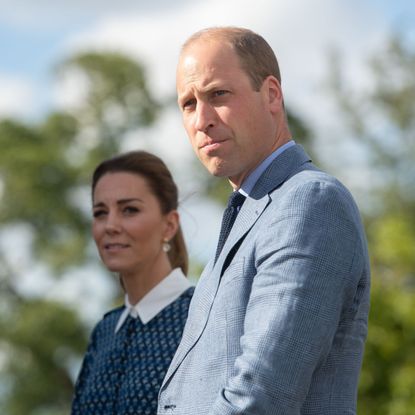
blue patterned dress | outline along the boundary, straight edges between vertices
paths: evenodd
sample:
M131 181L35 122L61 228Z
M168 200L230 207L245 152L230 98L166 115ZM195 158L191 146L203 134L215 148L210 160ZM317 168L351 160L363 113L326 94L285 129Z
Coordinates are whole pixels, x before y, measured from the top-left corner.
M125 306L117 308L107 313L94 329L75 387L75 391L71 415L156 415L158 392L167 370L180 341L187 316L189 304L195 287L190 287L176 300L161 311L150 321L144 325L139 318L128 317L118 332L114 333L116 325Z

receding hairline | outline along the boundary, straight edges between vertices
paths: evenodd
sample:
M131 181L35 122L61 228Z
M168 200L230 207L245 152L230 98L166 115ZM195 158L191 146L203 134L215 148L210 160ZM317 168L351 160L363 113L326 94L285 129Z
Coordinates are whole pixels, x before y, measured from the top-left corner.
M202 29L192 34L183 44L181 50L181 54L189 47L193 44L199 41L216 41L220 40L224 41L233 48L233 44L230 40L230 36L234 36L239 35L239 36L248 35L259 36L258 34L249 29L233 26L215 26Z
M281 75L278 61L274 52L270 45L265 38L252 30L246 28L234 26L215 26L202 29L191 35L182 45L179 56L179 63L185 53L194 45L204 42L219 42L224 46L228 46L237 56L242 68L252 80L254 88L259 88L266 76L273 75L281 85Z

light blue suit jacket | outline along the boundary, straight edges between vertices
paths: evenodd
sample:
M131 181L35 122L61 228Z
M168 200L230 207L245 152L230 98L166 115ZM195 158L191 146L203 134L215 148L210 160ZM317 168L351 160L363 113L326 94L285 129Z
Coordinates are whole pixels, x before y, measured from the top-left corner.
M160 391L158 414L193 415L327 415L351 415L356 413L357 386L366 336L369 305L369 263L365 235L358 210L349 192L340 182L314 167L302 147L295 145L278 156L260 178L242 208L216 264L210 262L202 274L190 306L188 319L181 342L168 371Z

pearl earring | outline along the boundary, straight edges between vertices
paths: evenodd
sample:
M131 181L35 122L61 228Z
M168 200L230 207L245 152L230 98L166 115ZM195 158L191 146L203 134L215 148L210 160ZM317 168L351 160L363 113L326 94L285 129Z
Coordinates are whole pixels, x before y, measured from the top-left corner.
M171 246L168 240L164 240L162 246L163 251L167 253L168 252L170 251L171 247Z

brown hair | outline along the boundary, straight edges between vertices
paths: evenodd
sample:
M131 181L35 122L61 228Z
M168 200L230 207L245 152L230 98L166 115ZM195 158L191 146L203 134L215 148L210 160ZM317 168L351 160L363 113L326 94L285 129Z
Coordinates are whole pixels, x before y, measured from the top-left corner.
M159 201L162 213L166 214L178 208L178 189L169 170L163 161L158 157L145 151L132 151L114 157L101 162L96 168L92 177L92 195L96 186L101 177L107 173L120 172L126 172L136 174L144 178L152 191ZM188 269L188 258L187 251L181 227L179 226L178 230L170 242L171 246L168 256L171 264L173 268L180 267L185 275L187 275Z
M201 40L220 40L228 43L234 50L240 61L241 67L250 79L254 90L259 91L265 79L270 75L274 76L281 85L281 78L280 71L277 59L272 49L263 37L248 29L228 26L230 27L212 27L201 30L192 35L184 44L182 48L182 52L189 46L196 41Z

